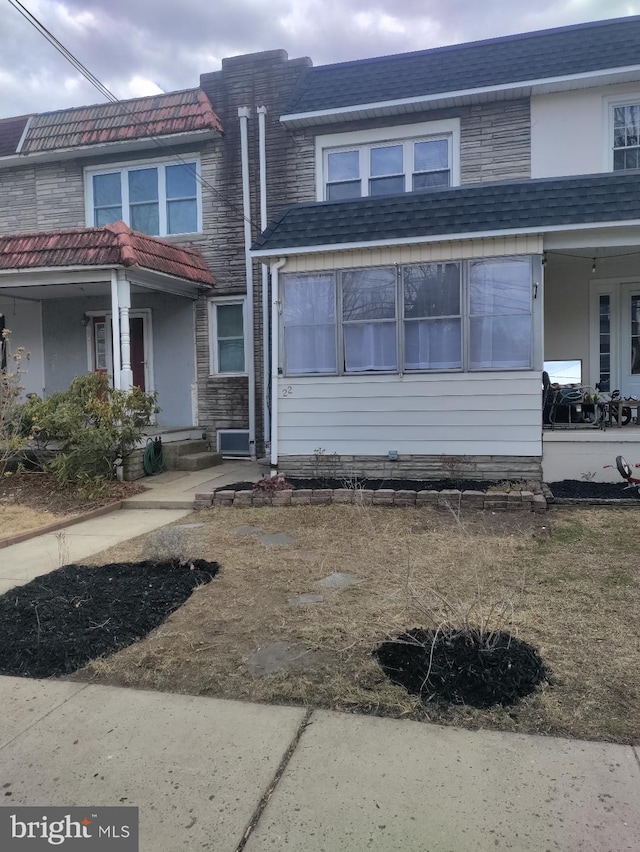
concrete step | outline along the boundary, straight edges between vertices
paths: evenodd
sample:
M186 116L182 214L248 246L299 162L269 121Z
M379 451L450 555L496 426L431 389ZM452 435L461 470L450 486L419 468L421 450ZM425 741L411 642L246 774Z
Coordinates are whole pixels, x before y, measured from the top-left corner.
M165 456L165 466L170 469L185 471L194 471L201 470L222 464L223 459L221 454L208 451L197 452L181 455L172 460L169 465Z
M209 451L209 445L207 441L202 439L189 440L167 443L163 442L162 446L163 450L163 455L165 462L187 455Z

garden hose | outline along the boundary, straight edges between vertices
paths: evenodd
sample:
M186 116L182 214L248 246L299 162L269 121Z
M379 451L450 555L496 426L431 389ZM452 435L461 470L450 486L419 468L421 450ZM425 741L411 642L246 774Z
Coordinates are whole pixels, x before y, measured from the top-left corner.
M143 459L144 470L146 475L151 476L161 473L164 469L164 463L161 437L154 439L148 438Z

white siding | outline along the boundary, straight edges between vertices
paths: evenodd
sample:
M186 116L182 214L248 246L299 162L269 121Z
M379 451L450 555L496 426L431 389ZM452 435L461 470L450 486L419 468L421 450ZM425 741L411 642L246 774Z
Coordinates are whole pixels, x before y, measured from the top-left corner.
M297 255L289 257L283 272L310 272L350 268L360 268L405 263L438 262L442 261L489 257L496 257L526 254L541 254L543 250L543 238L539 235L510 236L459 241L445 241L434 243L403 246L394 246L357 250Z
M44 389L44 366L41 303L4 297L0 294L0 313L4 314L6 327L11 331L11 346L14 351L18 347L24 347L28 357L22 360L20 368L23 372L20 381L24 389L24 393L36 393L42 396Z
M537 178L600 173L611 169L609 159L612 142L609 138L608 98L629 95L632 101L640 98L640 82L534 96L531 99L531 178Z
M312 455L320 447L328 454L386 456L389 450L397 450L400 455L541 455L541 379L538 371L465 374L376 375L358 376L282 378L279 382L278 455Z

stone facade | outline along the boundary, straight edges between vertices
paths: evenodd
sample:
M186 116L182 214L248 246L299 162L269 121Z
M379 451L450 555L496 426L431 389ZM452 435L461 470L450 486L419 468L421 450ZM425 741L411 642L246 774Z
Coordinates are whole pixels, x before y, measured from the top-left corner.
M280 474L308 478L344 479L348 482L363 478L395 480L409 479L428 480L459 479L489 481L542 481L541 458L536 456L481 456L405 455L394 461L379 456L353 456L326 454L311 456L279 456L278 469Z

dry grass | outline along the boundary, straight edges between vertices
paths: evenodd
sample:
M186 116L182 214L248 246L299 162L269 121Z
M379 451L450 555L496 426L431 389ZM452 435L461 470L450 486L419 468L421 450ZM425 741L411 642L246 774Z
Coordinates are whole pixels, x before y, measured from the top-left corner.
M148 638L107 659L94 662L77 676L105 682L262 701L296 703L436 721L440 723L625 742L640 742L640 572L637 549L639 515L633 510L555 510L546 515L473 513L461 519L451 511L324 506L275 509L211 509L193 517L205 526L192 530L191 555L219 561L223 571L211 584L195 592L189 601ZM376 644L388 636L431 619L447 621L465 614L470 622L489 619L490 626L503 627L538 647L553 674L553 682L514 707L485 710L424 704L387 680L370 653ZM304 666L257 678L248 674L247 657L252 650L278 639L314 650L315 654ZM366 582L345 591L322 591L317 582L334 571L353 571ZM247 523L266 532L287 532L296 542L284 547L268 547L254 535L237 535L232 529ZM139 558L145 554L144 537L96 556L95 563ZM304 607L291 607L288 597L309 592L324 593L325 602ZM508 601L497 624L498 601Z
M66 515L56 515L47 511L34 509L19 505L6 505L0 504L0 541L14 536L23 532L39 529L57 521L64 519Z

